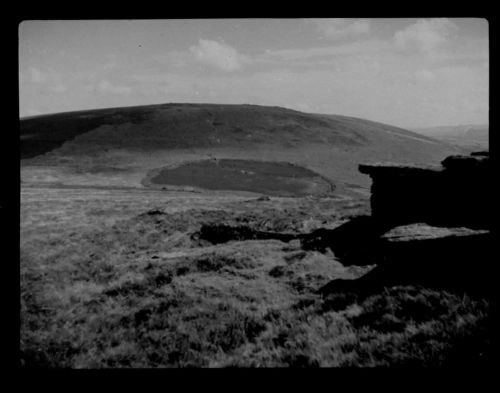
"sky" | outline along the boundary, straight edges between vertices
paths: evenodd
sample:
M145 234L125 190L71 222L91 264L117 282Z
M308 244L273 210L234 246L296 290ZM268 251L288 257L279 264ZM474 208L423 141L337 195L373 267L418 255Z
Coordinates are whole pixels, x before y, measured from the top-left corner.
M178 19L156 20L63 20L23 21L19 26L19 105L21 117L76 110L176 102L246 104L280 106L312 113L338 114L363 118L410 129L444 125L487 124L489 108L489 45L487 20L476 18L377 18L373 19Z

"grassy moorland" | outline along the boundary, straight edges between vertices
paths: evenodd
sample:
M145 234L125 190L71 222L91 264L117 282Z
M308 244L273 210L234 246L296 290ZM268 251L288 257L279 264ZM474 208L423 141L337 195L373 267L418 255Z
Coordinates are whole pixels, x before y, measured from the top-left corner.
M364 299L348 294L320 298L314 291L333 278L356 278L369 271L372 267L344 267L330 254L301 250L296 242L285 243L277 240L237 241L215 245L199 239L196 234L202 224L220 223L246 225L254 229L293 233L307 232L320 227L333 227L351 214L367 211L367 202L347 197L313 198L273 198L267 200L245 195L213 195L190 193L166 193L154 190L23 187L21 191L21 360L24 367L214 367L237 366L263 367L342 366L403 366L482 365L490 360L489 303L487 299L410 286L390 288Z
M488 124L479 125L474 125L444 126L439 127L423 128L414 130L415 132L458 146L467 153L484 150L489 150L489 128Z
M283 242L279 239L231 241L214 245L198 234L202 226L227 225L285 234L308 233L317 228L334 228L351 215L367 213L370 179L357 170L361 162L390 161L417 164L435 164L460 149L430 138L383 124L337 115L307 114L282 108L247 105L169 104L129 108L115 108L40 116L21 120L21 262L21 363L26 367L162 367L291 366L480 365L490 360L489 299L410 286L389 288L364 299L348 293L321 298L316 290L335 278L352 279L362 276L374 267L368 260L365 266L342 266L331 252L305 251L298 241ZM232 164L198 176L202 187L218 190L203 191L192 181L184 188L184 180L210 160ZM220 191L223 180L234 190L240 176L250 184L236 191ZM273 198L262 198L248 190L272 194ZM300 198L279 197L285 189ZM167 174L156 186L149 180ZM171 186L172 175L179 175L179 184Z
M357 167L360 162L389 161L418 164L437 164L448 155L460 152L456 147L419 134L388 125L346 116L304 113L284 108L251 105L185 104L165 104L134 107L91 110L40 116L20 120L21 154L25 173L29 169L29 175L37 177L39 172L50 167L54 182L63 179L74 184L108 184L110 174L117 182L138 186L150 171L209 158L288 162L313 171L338 186L348 183L369 188L369 178L359 173Z
M309 114L284 108L252 105L192 104L181 103L79 111L39 116L21 120L21 150L23 159L34 157L48 152L78 137L86 134L85 138L79 138L80 145L77 154L85 151L82 145L115 148L120 141L121 146L135 150L182 149L238 146L247 148L262 145L274 145L282 147L288 147L312 143L318 143L333 146L361 146L372 143L379 139L410 139L420 143L444 147L431 138L392 126L344 116Z

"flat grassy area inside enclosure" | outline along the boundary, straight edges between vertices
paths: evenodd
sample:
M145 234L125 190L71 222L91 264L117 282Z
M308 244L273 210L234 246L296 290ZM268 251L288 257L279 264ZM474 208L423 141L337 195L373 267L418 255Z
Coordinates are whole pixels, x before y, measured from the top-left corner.
M305 168L287 163L277 162L262 162L250 160L224 159L217 160L205 160L187 163L174 168L164 168L151 178L151 183L158 185L189 186L212 190L225 190L248 191L271 195L294 196L303 196L317 192L315 185L321 185L320 189L324 191L328 190L328 182L312 171Z

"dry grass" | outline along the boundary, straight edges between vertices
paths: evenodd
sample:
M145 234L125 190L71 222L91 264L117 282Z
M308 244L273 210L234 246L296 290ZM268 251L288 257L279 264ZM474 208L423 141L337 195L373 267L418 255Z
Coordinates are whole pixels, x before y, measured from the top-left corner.
M350 366L475 364L488 361L489 330L489 304L486 300L410 287L394 288L366 299L347 294L321 299L314 291L333 278L356 278L371 268L344 268L332 255L302 251L296 243L284 243L276 240L231 242L219 245L204 244L191 237L203 223L245 224L255 229L289 232L307 232L314 228L338 223L361 202L347 198L305 199L272 198L268 201L257 201L256 197L162 192L141 190L69 189L25 187L21 191L21 339L22 362L25 367L101 367Z
M411 287L396 288L364 300L350 293L321 299L315 291L333 278L353 279L365 274L371 267L343 267L332 254L301 250L296 242L284 243L278 240L236 241L215 245L194 236L204 223L246 226L258 231L305 233L318 228L334 227L351 214L367 214L370 179L357 171L359 162L388 161L435 164L457 149L390 126L341 116L314 115L272 107L171 104L149 107L110 109L41 117L22 122L23 158L21 169L21 357L24 367L154 367L297 366L446 365L458 361L474 365L488 360L488 301ZM141 187L146 176L161 168L209 158L289 162L317 173L335 184L335 194L328 197L258 199L256 194L227 192L165 192Z

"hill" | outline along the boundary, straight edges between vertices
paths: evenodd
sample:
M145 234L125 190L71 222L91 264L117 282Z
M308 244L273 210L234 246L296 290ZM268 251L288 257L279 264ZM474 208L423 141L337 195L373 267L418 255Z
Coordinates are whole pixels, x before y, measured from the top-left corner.
M420 134L384 124L346 116L303 113L285 108L249 105L194 104L164 104L143 106L80 111L39 116L20 120L23 181L45 181L84 185L142 186L144 180L151 171L202 159L212 158L286 162L307 168L341 187L348 185L367 188L370 181L356 171L358 163L369 161L396 161L404 163L437 164L445 157L458 151L456 147Z
M414 129L414 131L423 135L441 140L461 147L468 151L483 150L489 148L489 126L486 124L475 125L442 126L425 128Z
M20 362L23 367L117 368L210 367L407 366L490 365L490 300L441 288L419 286L430 276L434 280L436 268L429 261L422 270L418 253L412 254L411 274L417 274L417 280L399 286L408 269L391 269L382 276L371 253L369 229L360 232L357 224L355 239L344 236L353 222L363 224L368 214L371 178L358 172L359 162L390 161L430 164L439 162L459 148L399 128L345 116L308 114L282 108L239 105L170 104L55 114L21 120L20 287ZM382 280L397 278L397 284L366 298L355 292L322 294L321 289L340 282L373 282L374 275ZM347 240L332 250L316 246L332 230ZM466 265L475 249L470 247L458 276L483 276L485 271ZM344 263L353 248L355 257L367 256L356 264ZM454 272L454 258L445 258ZM249 191L271 196L243 195ZM162 192L181 187L184 191ZM436 282L446 282L440 273Z

